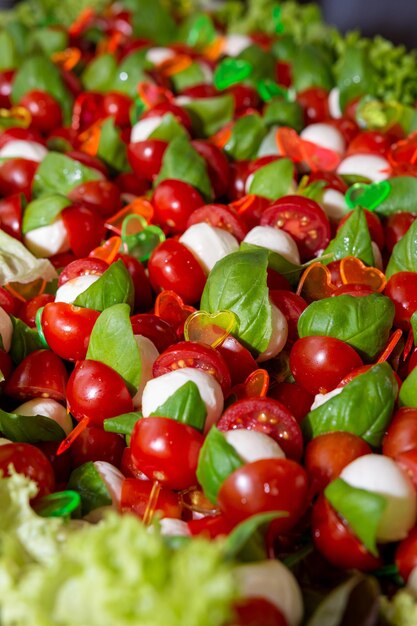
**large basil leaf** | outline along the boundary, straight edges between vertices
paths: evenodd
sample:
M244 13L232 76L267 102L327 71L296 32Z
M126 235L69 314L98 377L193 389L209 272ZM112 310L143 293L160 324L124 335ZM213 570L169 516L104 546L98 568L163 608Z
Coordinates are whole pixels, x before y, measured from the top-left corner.
M261 117L256 114L252 114L243 116L236 121L232 129L231 135L224 148L225 151L229 157L235 160L242 160L254 158L256 156L262 141L267 133L267 129Z
M289 193L292 185L294 173L294 164L290 159L282 158L271 162L255 171L250 184L248 192L259 196L267 198L271 200L275 200Z
M49 417L40 415L30 416L21 415L14 413L8 413L0 408L0 432L7 438L14 442L34 443L45 441L62 441L65 437L65 433L59 424Z
M336 73L337 85L340 91L340 105L343 111L348 103L354 99L364 94L372 94L374 91L374 77L371 64L366 51L358 46L352 46L347 47L342 58L340 58L336 66Z
M119 130L115 127L114 118L110 117L105 120L101 128L99 144L97 156L114 171L117 172L127 171L129 168L127 157L127 149L126 145L121 138Z
M415 205L415 200L417 196L417 178L410 176L397 176L399 177L390 178L389 181L391 188L390 193L384 201L376 207L375 212L381 216L386 217L400 211L403 212L417 212Z
M374 263L374 257L372 247L371 239L365 215L362 208L358 206L352 213L338 231L335 238L329 243L328 247L324 250L323 255L333 254L324 264L341 259L347 256L354 256L360 259L365 263L371 267Z
M295 286L297 285L301 274L304 268L303 266L293 264L284 257L274 251L268 250L268 267L279 273L289 281L291 285ZM264 249L259 246L250 243L242 242L239 250L246 251Z
M189 381L175 391L175 393L168 397L165 402L152 412L151 416L156 416L169 417L184 424L191 426L202 432L204 429L207 413L206 405L202 399L197 385L193 381Z
M176 137L188 137L187 132L182 124L178 122L177 118L171 113L166 113L163 117L161 122L157 128L149 135L148 139L155 139L168 142L172 141Z
M112 84L112 91L115 91L123 93L133 98L137 95L137 87L139 83L144 80L150 81L150 77L146 75L144 70L147 63L146 60L146 49L141 49L133 52L126 56L115 71L115 75Z
M385 272L387 278L390 278L393 274L404 271L417 272L417 220L415 220L406 233L398 242L394 247Z
M64 29L45 27L40 27L33 31L32 31L29 44L34 52L40 51L49 57L54 53L63 50L68 47L69 41L69 36Z
M120 303L105 309L98 318L94 326L91 334L86 358L102 362L115 370L124 380L132 394L136 392L141 379L141 354L135 339L130 318L130 308L128 304Z
M112 504L112 498L106 485L95 466L93 462L87 462L74 470L71 475L68 484L68 489L76 491L81 496L82 510L82 514L86 515L96 508L107 506Z
M109 53L96 56L88 65L82 75L82 81L83 85L86 90L104 93L111 90L116 79L117 71L117 65L115 56Z
M289 101L282 97L276 97L269 101L266 105L263 112L264 121L268 126L277 125L287 126L293 128L298 132L300 132L304 126L303 113L302 107L295 101L293 102Z
M405 379L402 384L400 389L399 396L399 401L401 406L416 407L417 409L417 367L415 367Z
M317 408L309 412L302 423L303 434L309 439L328 432L343 431L352 433L359 436L372 446L378 447L382 440L386 428L390 421L396 398L398 387L393 371L387 362L376 365L363 374L359 375L344 387L341 392Z
M103 425L104 430L108 432L113 432L118 434L130 436L137 421L142 418L142 414L139 412L129 412L131 413L122 414L118 416L112 418L108 418L104 420Z
M264 51L259 45L252 45L245 48L236 58L246 61L252 65L252 72L248 82L254 83L255 87L257 82L264 79L275 80L275 69L276 63L273 55L269 52Z
M218 493L222 484L230 474L241 467L244 463L233 447L227 442L223 434L214 427L212 427L207 436L201 449L199 459L197 471L197 476L199 483L203 489L204 493L209 500L216 503Z
M68 195L71 190L80 185L88 181L99 180L103 178L102 174L96 170L86 166L72 158L57 152L49 152L37 169L34 179L33 186L33 196L39 196L49 194L55 194Z
M266 349L272 334L271 305L269 299L269 291L267 285L268 251L261 248L254 250L244 250L235 252L226 256L217 263L209 274L201 299L201 309L213 313L223 310L231 310L236 314L239 320L238 338L252 349L261 353Z
M171 141L164 154L162 165L156 184L168 179L176 179L184 181L193 186L207 199L212 199L212 190L210 180L207 171L206 162L197 152L185 137L179 136Z
M387 501L382 495L351 486L341 478L337 478L326 487L324 494L332 506L347 522L350 528L356 536L372 555L377 556L378 552L376 541L378 527L383 513L387 505Z
M66 197L57 193L53 193L34 200L27 205L24 211L22 227L22 233L25 234L32 230L51 224L60 214L63 209L71 204L71 201Z
M36 330L33 329L26 325L23 321L18 318L11 316L13 327L12 341L10 351L10 355L14 364L18 364L27 356L36 350L44 348L44 346Z
M299 318L298 329L300 338L313 335L334 337L347 343L357 350L366 361L373 361L378 354L386 345L394 318L395 308L393 302L388 298L379 294L373 294L359 298L346 294L328 298L311 303Z
M133 19L133 27L135 37L147 39L154 42L159 45L165 45L172 42L176 38L177 32L177 26L173 18L160 0L135 0L134 4Z
M14 40L10 33L3 29L0 33L0 71L10 70L14 69L18 66L19 60L19 55L17 51L16 45Z
M184 103L184 107L190 115L192 121L193 129L197 136L203 136L207 137L214 134L232 120L234 109L234 100L232 94L225 94L220 96L210 98L194 99L190 102Z
M332 67L328 57L318 45L305 45L298 48L292 63L293 86L297 92L303 91L312 87L314 88L321 87L329 91L333 87L334 83L332 73Z
M74 302L74 305L101 311L116 304L127 303L131 308L133 307L134 291L133 283L131 277L122 260L119 260L114 263L101 275L99 279L78 296Z

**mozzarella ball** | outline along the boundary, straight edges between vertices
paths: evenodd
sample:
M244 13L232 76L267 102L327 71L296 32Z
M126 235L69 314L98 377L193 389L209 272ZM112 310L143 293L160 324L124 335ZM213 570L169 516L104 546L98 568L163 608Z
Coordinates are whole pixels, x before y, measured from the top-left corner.
M156 116L152 117L149 117L138 121L132 128L130 138L130 142L133 143L143 141L147 139L160 125L163 119L163 116Z
M3 348L5 352L9 352L11 347L13 332L13 324L10 317L6 311L0 306L0 331L1 343Z
M206 223L202 222L191 226L182 234L179 240L193 255L197 260L207 275L217 262L229 254L239 249L239 244L236 238L228 232L222 229L214 227Z
M298 584L293 574L284 564L277 560L268 560L255 563L236 566L235 572L236 580L239 592L243 598L263 598L269 601L281 611L289 626L299 626L303 616L303 602L301 592Z
M161 534L165 536L191 536L191 533L186 522L182 520L173 518L162 518L160 521Z
M109 463L104 461L95 461L94 465L101 478L105 484L112 500L113 507L119 509L121 500L122 484L125 479L124 475L116 467Z
M10 440L2 437L0 437L0 446L9 444L10 443L14 443Z
M328 98L328 105L330 114L333 119L338 119L342 117L342 113L340 105L340 92L339 88L335 87L330 91Z
M413 593L413 595L417 597L417 567L415 567L411 572L408 578L407 583L407 589Z
M343 154L345 150L345 142L343 136L338 129L329 124L323 123L317 123L306 126L301 132L299 136L303 139L319 146L333 151L339 154Z
M141 362L141 380L137 391L132 400L135 408L137 408L141 406L143 390L146 384L152 377L152 370L154 362L158 358L159 353L154 344L150 339L141 335L135 335L135 339L140 352Z
M212 84L213 80L213 73L211 69L207 63L203 62L199 62L198 65L199 65L203 75L203 80L202 82L206 84Z
M258 356L256 360L260 363L275 357L282 351L286 343L288 336L288 324L284 315L280 310L280 309L271 303L272 311L272 334L267 349Z
M234 429L224 433L226 441L230 444L245 463L247 463L263 459L278 458L285 458L285 454L277 442L269 436L264 433L255 430L239 429Z
M50 257L60 253L68 251L70 247L67 230L62 219L60 217L52 223L46 226L40 227L30 231L24 236L24 242L27 248L37 257Z
M348 211L349 213L349 209L346 204L345 200L345 196L340 192L336 190L332 189L328 189L324 191L322 200L321 205L329 218L329 219L337 221L341 220Z
M155 65L159 65L165 61L174 57L175 55L174 51L169 48L163 47L153 47L148 49L145 56L146 60Z
M390 174L390 166L387 160L381 156L370 154L355 154L344 158L337 168L337 174L342 175L354 175L366 177L373 182L378 182L387 179Z
M336 388L327 393L323 394L316 394L312 405L310 409L311 411L319 407L324 404L329 400L334 397L338 395L343 391L343 387L339 387L341 388Z
M182 368L165 374L149 381L145 386L142 397L142 413L146 418L160 406L181 387L188 382L191 381L197 385L201 398L206 406L207 414L205 429L205 433L217 422L223 411L224 400L222 391L220 385L214 377L207 373L199 369L193 368Z
M65 302L70 304L74 302L80 294L87 290L90 286L98 280L100 276L93 274L88 274L71 279L66 282L56 290L55 302Z
M39 415L48 417L56 422L62 428L67 436L72 430L73 426L71 418L65 407L58 402L50 398L34 398L17 407L13 412L17 414L27 416L34 416Z
M409 478L390 457L374 454L369 454L354 460L342 470L340 477L351 486L382 495L386 500L386 507L382 515L377 531L377 542L391 542L398 541L406 537L408 533L415 523L417 514L417 500L415 490Z
M288 233L281 229L269 226L257 226L248 232L244 239L244 242L256 245L270 250L279 254L290 262L296 265L300 265L300 257L297 245L292 237Z
M248 36L239 34L231 34L225 37L223 53L226 56L234 57L238 56L241 52L253 44L252 40Z
M20 158L38 162L42 161L48 153L48 150L42 145L36 142L23 140L13 140L6 143L0 150L0 158Z

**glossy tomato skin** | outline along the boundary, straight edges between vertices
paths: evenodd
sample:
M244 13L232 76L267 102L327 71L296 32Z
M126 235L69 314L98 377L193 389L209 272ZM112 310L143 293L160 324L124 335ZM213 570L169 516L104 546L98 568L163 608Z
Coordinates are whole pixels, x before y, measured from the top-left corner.
M417 447L417 408L407 407L401 407L396 411L384 437L382 447L383 454L395 459L400 454L413 449Z
M153 485L152 481L140 480L136 478L126 478L122 484L122 489L120 507L120 512L133 514L142 519L143 519L148 505ZM168 488L161 487L155 506L155 513L162 518L166 517L176 519L181 519L181 515L182 509L178 495Z
M353 348L344 342L333 337L321 336L309 336L298 339L293 346L290 353L290 368L295 380L311 394L326 393L334 389L343 378L351 371L363 365L362 359Z
M203 442L203 436L195 429L169 418L161 417L147 417L136 422L131 439L131 452L133 464L151 480L158 480L165 486L175 490L181 490L186 489L197 484L196 473L199 455Z
M155 139L147 139L147 140L131 143L129 144L127 153L129 162L133 170L138 176L142 177L151 182L157 177L161 168L164 154L167 147L168 143L164 141Z
M314 400L314 396L295 382L294 383L286 382L279 382L268 393L268 397L276 400L286 407L297 421L300 424L308 412L309 412Z
M391 254L394 247L398 242L406 233L414 221L417 217L416 213L404 212L397 212L387 218L385 225L385 243L388 253Z
M298 331L297 327L299 318L301 314L307 307L307 302L300 296L286 289L272 289L270 292L270 299L280 310L286 318L288 325L288 339L291 343L297 340L298 336Z
M230 391L231 383L230 372L223 358L219 352L210 346L201 343L188 341L184 341L175 344L167 348L155 361L153 367L153 378L157 377L181 368L193 368L200 369L216 378L222 388L224 396Z
M9 466L12 465L17 473L22 473L37 484L39 491L37 497L42 497L54 491L55 481L53 470L51 464L43 453L36 447L30 444L24 443L11 443L0 446L0 470L5 476L9 476Z
M5 197L17 193L23 193L29 200L31 193L31 188L33 179L39 164L37 162L21 158L13 158L5 161L0 165L0 195Z
M186 229L188 219L194 210L204 205L204 200L198 191L189 184L183 181L174 179L168 179L161 182L156 188L152 198L152 202L155 212L154 219L159 225L169 233L176 234L181 233Z
M229 163L225 154L222 150L208 140L197 139L190 142L195 149L204 159L207 165L207 170L215 197L218 198L224 196L227 192L229 183L230 169Z
M130 109L132 104L132 100L128 95L117 92L110 92L105 95L103 101L103 110L105 115L114 117L115 123L119 126L129 126L130 122Z
M68 375L62 360L50 350L38 350L29 354L16 368L6 382L5 393L11 397L21 401L28 400L35 397L49 397L60 402L65 401L66 387Z
M91 274L99 276L107 270L109 266L104 260L92 257L93 258L84 258L75 260L68 264L59 275L58 284L59 288L68 281L83 275Z
M88 181L76 187L69 192L68 197L72 202L81 204L86 207L95 211L104 218L107 218L118 212L122 207L119 188L113 182L105 180L96 180L92 181Z
M26 108L31 113L31 122L30 127L44 133L48 133L62 124L62 112L59 103L47 92L39 90L31 90L24 95L20 101L20 105Z
M296 420L285 406L276 400L267 397L261 398L257 397L239 400L228 407L221 417L217 425L218 430L225 432L236 429L247 429L265 433L273 438L282 448L287 457L298 461L301 457L303 448L303 441L300 428Z
M192 535L202 535L208 538L213 539L219 536L228 535L233 528L233 526L224 515L220 514L215 515L210 515L197 519L192 519L187 522L189 530Z
M280 534L289 531L300 518L307 506L308 498L308 479L305 470L296 462L286 459L264 459L246 464L227 477L220 489L218 496L218 502L221 510L227 518L236 524L255 514L271 511L288 511L288 517L274 520L274 531Z
M253 597L238 602L234 607L236 617L233 621L233 626L288 626L288 623L279 609L266 599Z
M79 307L62 302L53 302L46 305L42 313L41 322L43 332L46 340L49 346L57 355L66 360L75 361L85 359L92 330L100 314L99 312L91 309Z
M6 71L0 71L0 107L5 108L10 108L11 104L10 98L12 90L12 85L13 79L15 72L14 70L10 70Z
M205 205L193 211L187 222L187 228L195 224L204 222L214 227L223 229L235 236L238 241L242 241L248 232L248 228L244 222L231 207L220 204L211 204L209 205Z
M141 262L131 255L123 254L119 254L115 259L120 258L123 262L131 277L133 282L135 298L134 299L134 310L138 312L147 311L152 308L153 298L151 286L144 267Z
M177 341L177 336L174 330L170 324L155 314L146 313L144 314L138 314L131 317L132 327L134 334L145 336L153 342L159 352L161 353Z
M243 383L250 374L258 368L258 365L250 352L236 339L230 334L216 349L223 358L227 366L230 373L232 386Z
M8 291L4 288L0 286L0 307L4 309L9 315L17 316L20 305L20 301L16 298Z
M45 306L45 305L54 301L54 296L44 293L33 298L23 303L19 310L19 318L27 325L32 328L36 328L36 316L39 309Z
M313 507L312 522L313 537L315 546L322 555L331 563L337 567L345 569L357 569L361 571L371 571L381 566L382 560L371 555L340 518L324 496L320 495Z
M125 442L123 437L115 433L105 431L101 428L94 426L88 426L72 443L69 451L71 458L73 467L77 467L87 462L105 461L116 467L120 467L123 452L125 448Z
M105 419L129 412L134 411L132 400L126 385L120 375L110 367L98 361L90 360L78 361L68 381L67 390L67 403L70 413L78 420L88 416L91 425L101 426Z
M173 239L170 239L163 242L155 249L150 258L148 264L149 277L154 290L158 292L163 289L173 291L182 298L185 303L190 304L194 304L200 300L206 280L205 274L198 262L189 250L179 242Z
M4 385L4 383L8 378L12 372L13 366L12 360L9 354L2 349L0 349L0 370L4 378L4 379L0 384L0 390Z
M99 246L105 234L105 230L103 218L96 211L81 205L71 205L63 210L61 214L63 222L68 234L69 243L72 250L77 257L86 257L90 251Z
M410 329L410 319L412 315L417 309L417 273L405 271L396 273L390 277L385 288L384 294L392 300L395 306L395 316L394 321L395 325L404 330Z
M328 93L325 89L317 87L312 87L302 91L297 94L297 101L302 106L304 113L304 119L305 125L322 122L326 121L329 117L328 98Z
M417 527L412 529L407 537L399 543L395 555L395 562L401 576L406 583L413 569L417 567Z
M23 239L21 231L23 208L25 200L24 195L20 193L16 193L0 200L0 228L11 236L19 240Z

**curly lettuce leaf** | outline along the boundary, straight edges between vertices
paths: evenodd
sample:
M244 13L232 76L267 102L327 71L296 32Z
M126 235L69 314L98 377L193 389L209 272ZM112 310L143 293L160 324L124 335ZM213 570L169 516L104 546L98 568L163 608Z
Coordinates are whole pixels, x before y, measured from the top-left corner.
M24 284L29 283L39 278L50 281L58 276L52 264L46 259L38 259L29 252L22 243L0 230L0 286L12 282L18 282Z
M391 626L414 626L417 622L417 599L411 592L406 589L400 589L390 601L386 598L383 598L382 609L384 616L388 621Z

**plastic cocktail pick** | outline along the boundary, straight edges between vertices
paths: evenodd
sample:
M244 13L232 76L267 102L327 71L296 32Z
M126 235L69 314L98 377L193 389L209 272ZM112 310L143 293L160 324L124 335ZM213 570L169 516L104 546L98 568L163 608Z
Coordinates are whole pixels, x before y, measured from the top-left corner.
M312 171L334 171L338 166L341 160L341 155L334 151L311 142L300 138L300 146L302 158L302 161L305 162Z
M188 317L184 325L184 337L186 341L194 341L204 343L214 348L218 346L232 333L237 332L239 325L238 317L231 311L226 310L211 314L204 311L197 311Z
M242 59L226 58L219 63L214 73L214 85L218 90L223 90L242 81L250 76L253 71L253 66L248 62Z
M89 25L90 21L94 18L95 14L94 10L88 6L86 9L82 10L74 22L70 25L68 29L68 33L72 36L76 36L80 35L85 28Z
M101 135L101 128L104 120L99 120L94 122L91 126L81 133L78 138L81 144L79 149L91 156L96 156L99 148Z
M123 246L127 252L142 262L147 261L158 244L165 240L165 235L161 229L157 226L149 226L146 220L142 216L133 214L126 217L122 224L122 230L121 237Z
M257 83L257 90L261 98L266 102L270 100L275 97L280 96L288 100L289 98L288 94L288 90L278 84L274 81L269 79L259 80Z
M409 331L405 345L403 350L402 359L404 361L406 361L412 350L414 345L414 333L412 327Z
M210 142L217 146L218 148L223 149L230 139L232 134L233 126L233 122L226 124L225 126L212 136L210 138Z
M276 141L278 149L281 155L291 158L296 163L303 161L302 145L302 141L295 130L289 127L281 126L276 132Z
M388 180L369 184L360 183L360 182L353 184L346 193L345 198L346 203L349 208L353 210L356 206L360 206L369 210L372 211L380 205L389 195L391 191L391 186Z
M43 294L45 290L47 284L45 280L40 278L28 283L23 284L16 282L8 283L4 285L4 288L16 298L21 301L25 302L35 297Z
M137 87L138 95L148 108L152 108L152 107L163 103L172 102L174 98L173 94L168 90L151 83L145 82L140 82Z
M367 267L360 259L350 256L342 259L340 263L340 273L343 284L356 284L365 285L377 292L382 292L386 285L386 277L380 270L374 267Z
M119 235L122 233L122 228L125 218L131 215L135 215L143 217L148 224L151 220L154 212L152 204L144 198L138 197L105 222L105 227Z
M315 262L307 267L300 279L296 293L309 302L320 299L330 297L337 287L332 283L332 279L330 270L320 262Z
M247 210L254 205L257 200L257 196L254 194L248 194L237 200L233 202L228 205L239 214L243 213Z
M250 373L245 382L234 386L229 394L229 398L231 398L235 401L248 398L261 397L265 397L268 391L270 380L269 373L263 369L258 369Z
M87 416L81 419L73 430L69 434L61 443L58 448L56 453L58 457L59 456L69 449L72 444L81 434L88 426L90 422L90 418Z
M375 363L381 363L387 361L391 355L402 336L402 330L398 329L390 336L387 345Z
M52 61L64 70L69 71L75 67L81 59L81 52L79 48L72 47L64 50L53 53L51 57Z
M417 162L417 131L408 136L408 137L393 144L388 153L388 159L391 165L394 166L400 165L405 163L414 164Z
M70 518L74 513L76 514L81 511L81 498L78 492L71 490L67 490L65 491L52 493L39 499L34 503L33 507L37 514L43 517L57 517Z
M0 126L3 119L4 123L7 121L24 128L28 128L31 123L32 117L28 109L22 106L16 106L9 109L4 108L0 108Z
M197 310L193 307L185 304L181 298L174 292L170 290L166 290L158 294L155 303L155 314L168 323L171 324L176 331L178 335L182 335L185 321L190 315Z
M149 496L148 502L143 516L143 522L147 527L151 523L153 518L156 511L157 504L161 489L161 483L158 481L154 481L151 492Z
M118 236L114 236L109 239L102 245L96 248L90 252L88 256L91 257L98 258L105 261L110 265L115 259L120 250L122 243L122 239Z
M157 66L160 73L167 77L173 76L185 70L192 65L193 61L191 57L187 55L183 54L178 54L165 60Z

